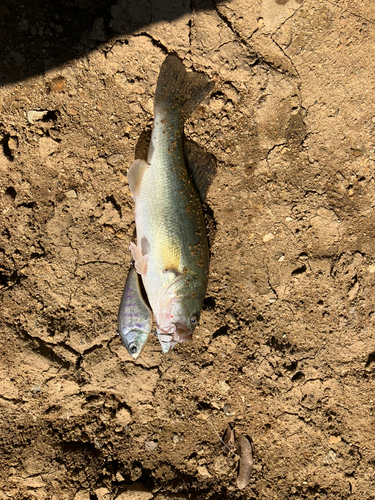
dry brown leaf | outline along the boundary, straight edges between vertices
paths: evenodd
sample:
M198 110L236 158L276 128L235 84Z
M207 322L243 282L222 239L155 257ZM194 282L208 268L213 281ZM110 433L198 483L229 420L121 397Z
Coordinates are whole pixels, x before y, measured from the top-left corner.
M223 440L224 446L224 451L228 451L229 450L233 452L235 449L235 435L234 430L229 423L228 426L226 430L222 442Z
M238 435L238 443L240 451L240 459L239 474L236 482L238 489L244 489L249 482L251 476L253 463L252 448L250 441L243 435Z

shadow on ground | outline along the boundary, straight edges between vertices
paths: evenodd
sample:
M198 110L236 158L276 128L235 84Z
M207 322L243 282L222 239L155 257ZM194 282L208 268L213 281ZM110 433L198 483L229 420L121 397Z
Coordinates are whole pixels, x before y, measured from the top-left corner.
M79 0L75 1L63 0L32 0L21 3L17 0L6 0L0 4L0 51L2 55L0 63L0 84L3 85L23 80L34 75L41 74L72 59L81 57L97 47L106 43L115 35L125 36L156 22L171 21L202 7L195 7L194 3L182 0L116 0ZM203 5L205 10L215 9L215 3L206 1Z

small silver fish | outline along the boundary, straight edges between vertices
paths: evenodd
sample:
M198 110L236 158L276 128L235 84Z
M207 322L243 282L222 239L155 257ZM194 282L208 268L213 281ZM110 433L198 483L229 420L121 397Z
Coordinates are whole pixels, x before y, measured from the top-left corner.
M152 313L142 296L140 285L140 278L133 265L131 265L125 286L118 314L118 332L129 354L135 359L139 356L148 338L152 328Z
M130 247L137 272L141 274L143 282L157 325L157 333L163 352L167 352L178 342L190 341L198 322L208 282L209 254L202 205L207 189L205 163L196 164L194 170L187 165L183 144L183 133L184 123L196 107L213 90L214 84L202 73L188 72L177 56L169 55L162 64L157 84L154 105L154 123L147 161L135 160L128 172L128 180L135 203L135 215L137 234L137 244L131 243Z

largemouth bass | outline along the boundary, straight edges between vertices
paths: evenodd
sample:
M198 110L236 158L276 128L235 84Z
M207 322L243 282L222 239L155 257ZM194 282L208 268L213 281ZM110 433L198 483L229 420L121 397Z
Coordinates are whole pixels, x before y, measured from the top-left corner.
M132 164L128 172L128 181L135 203L135 213L137 244L131 243L130 247L135 263L135 268L142 276L143 283L157 324L157 333L163 352L168 352L176 343L191 340L193 332L198 323L207 286L209 259L207 239L201 202L207 188L204 172L205 165L195 165L191 171L187 165L183 144L183 125L195 108L211 91L215 84L202 74L188 71L177 57L169 55L162 64L157 84L154 103L154 121L147 161L137 160ZM196 189L201 187L201 193Z
M152 328L152 313L142 296L140 285L140 277L132 265L129 271L124 290L118 314L118 332L129 354L135 359L139 356L148 338Z

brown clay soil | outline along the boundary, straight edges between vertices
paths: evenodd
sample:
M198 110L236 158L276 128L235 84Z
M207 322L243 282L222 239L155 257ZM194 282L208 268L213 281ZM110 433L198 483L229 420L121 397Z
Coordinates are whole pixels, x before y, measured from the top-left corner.
M21 11L1 7L3 25L22 29L23 44L11 39L1 62L3 77L9 69L13 78L0 88L1 287L0 412L0 499L106 500L119 499L375 499L375 305L375 182L374 169L375 5L366 0L237 0L218 2L162 2L117 0L105 16L90 20L90 27L73 43L64 20L36 22ZM130 261L129 244L135 233L133 205L126 178L127 167L144 152L153 114L153 97L159 68L168 51L177 53L187 67L204 72L217 82L211 99L200 106L186 126L186 136L216 156L218 172L209 191L206 209L211 249L210 279L200 324L191 343L182 344L163 357L157 339L152 337L139 360L133 362L116 334L117 312ZM225 452L215 431L222 436L229 423L253 442L254 466L249 486L237 489L238 458ZM59 66L46 59L43 70L22 76L35 46L42 61L52 39L62 40L73 54ZM46 111L42 117L29 111Z

